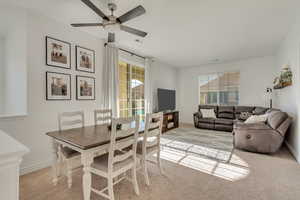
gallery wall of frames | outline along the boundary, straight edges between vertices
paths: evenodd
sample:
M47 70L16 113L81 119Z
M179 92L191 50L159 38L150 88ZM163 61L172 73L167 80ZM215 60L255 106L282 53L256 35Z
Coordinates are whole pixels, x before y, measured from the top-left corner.
M46 72L46 100L72 100L72 86L71 84L72 76L70 72L68 74L68 70L71 70L71 50L72 46L71 43L50 37L46 35L46 65L54 68L53 70ZM95 100L95 51L75 44L75 68L78 74L74 75L76 82L76 100ZM59 72L55 72L55 68L61 68L67 71L65 73Z

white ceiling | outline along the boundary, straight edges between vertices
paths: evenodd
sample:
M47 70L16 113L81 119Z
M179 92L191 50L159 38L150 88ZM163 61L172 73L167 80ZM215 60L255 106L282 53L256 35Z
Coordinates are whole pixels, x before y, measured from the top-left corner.
M147 37L143 39L141 44L133 41L138 38L127 33L121 32L117 34L117 41L121 46L144 55L151 56L161 61L177 67L199 66L201 64L211 63L213 60L218 59L222 62L236 60L258 56L273 55L279 44L283 39L295 21L300 4L300 0L182 0L114 0L118 6L117 16L122 14L140 4L146 8L147 12L145 15L126 23L126 25L143 30L149 33ZM0 0L20 5L40 12L63 23L68 24L76 22L99 22L100 18L89 9L79 0ZM107 38L107 33L100 28L79 28L101 38ZM108 0L92 0L108 14L105 4Z

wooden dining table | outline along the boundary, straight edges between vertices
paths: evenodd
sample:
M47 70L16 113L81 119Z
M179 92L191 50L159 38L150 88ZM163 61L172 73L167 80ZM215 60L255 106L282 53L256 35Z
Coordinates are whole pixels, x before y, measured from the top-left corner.
M81 153L81 163L83 167L83 177L82 181L83 187L83 194L84 200L90 200L91 190L90 192L91 184L91 174L89 170L95 156L103 155L108 152L109 145L110 141L110 125L106 124L102 125L98 125L88 126L81 128L77 128L59 131L52 131L45 134L52 138L52 147L54 156L52 170L53 168L53 181L55 184L58 182L58 178L61 172L61 162L58 155L61 148L57 147L61 146L67 147ZM139 134L143 135L145 127L143 121L139 125ZM126 139L126 137L119 136L116 140ZM130 126L134 127L136 125L132 124Z

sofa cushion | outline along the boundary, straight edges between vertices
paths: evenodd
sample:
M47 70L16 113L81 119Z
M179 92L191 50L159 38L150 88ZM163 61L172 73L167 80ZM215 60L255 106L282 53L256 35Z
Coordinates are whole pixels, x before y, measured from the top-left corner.
M256 107L246 106L236 106L235 109L235 113L240 114L238 113L247 112L252 112L255 108Z
M200 123L203 123L214 124L216 119L217 118L201 118L197 121Z
M267 124L268 122L269 126L273 128L273 129L277 129L281 124L282 123L288 118L288 115L284 112L276 111L272 111L274 112L270 112L268 115Z
M218 113L217 117L219 118L234 119L234 107L232 106L219 106L218 109Z
M256 107L253 111L252 113L255 115L262 115L266 113L269 108L261 107Z
M246 119L241 117L241 113L249 113L253 114L252 113L255 108L256 107L248 106L236 106L235 109L235 118L237 119L244 120Z
M216 119L215 120L215 124L232 125L233 125L233 120L231 119L218 118Z
M247 112L242 112L237 116L236 117L237 119L245 121L246 120L253 115L251 114L253 113Z
M214 110L217 115L218 110L218 106L210 105L199 105L198 109L199 113L201 109L214 109Z
M215 115L214 109L200 109L201 115L202 113L203 118L216 118L216 113Z
M213 129L221 131L231 132L233 129L232 125L217 124L215 124L215 128Z
M265 123L267 121L268 117L269 114L264 114L262 115L253 115L248 118L245 122L245 124L250 124L261 123Z

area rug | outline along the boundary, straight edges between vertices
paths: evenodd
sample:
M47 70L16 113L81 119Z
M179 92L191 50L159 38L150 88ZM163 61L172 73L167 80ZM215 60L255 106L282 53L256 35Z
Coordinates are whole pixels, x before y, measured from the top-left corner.
M170 131L164 134L163 135L161 141L162 151L164 148L168 148L164 150L172 149L189 154L195 154L209 158L215 159L219 161L226 162L230 159L233 149L233 135L229 132L214 131L201 129L191 128L178 128Z

